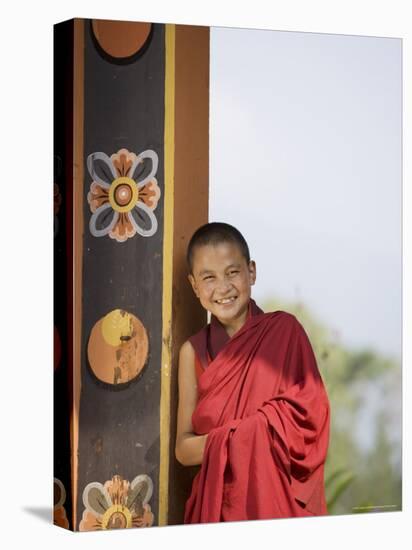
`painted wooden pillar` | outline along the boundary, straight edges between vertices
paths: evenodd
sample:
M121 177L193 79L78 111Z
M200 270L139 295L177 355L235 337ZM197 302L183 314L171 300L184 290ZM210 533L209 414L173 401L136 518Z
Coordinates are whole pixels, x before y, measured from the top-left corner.
M60 380L55 375L55 432L62 435L55 439L55 483L57 519L65 514L68 524L57 523L75 530L88 530L163 525L183 522L183 508L196 468L182 468L173 457L176 429L178 349L186 338L206 323L206 316L191 291L186 274L184 255L191 233L208 219L209 28L130 22L75 19L55 26L55 157L59 158L61 179L54 191L63 193L56 216L55 258L56 262L55 321L61 344ZM63 444L69 434L70 448Z

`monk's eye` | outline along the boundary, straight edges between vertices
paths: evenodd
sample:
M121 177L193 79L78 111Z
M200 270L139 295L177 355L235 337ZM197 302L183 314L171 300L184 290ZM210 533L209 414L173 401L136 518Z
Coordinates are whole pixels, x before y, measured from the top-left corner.
M213 279L213 276L207 276L203 279L204 281L211 280Z
M236 270L234 270L229 273L231 275L234 275L240 272Z

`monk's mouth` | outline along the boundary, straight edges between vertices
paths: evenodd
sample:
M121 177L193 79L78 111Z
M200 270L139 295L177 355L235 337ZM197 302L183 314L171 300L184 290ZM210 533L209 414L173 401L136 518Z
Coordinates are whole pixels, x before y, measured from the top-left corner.
M229 301L222 302L218 302L216 299L215 302L217 305L226 306L233 304L236 301L237 297L237 296L229 298Z

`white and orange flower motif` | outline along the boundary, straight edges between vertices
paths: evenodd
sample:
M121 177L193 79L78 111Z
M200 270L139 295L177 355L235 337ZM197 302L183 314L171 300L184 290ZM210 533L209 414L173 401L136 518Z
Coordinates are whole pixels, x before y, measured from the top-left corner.
M83 503L85 507L79 527L80 531L143 527L153 526L154 516L148 503L153 493L153 484L150 477L144 474L136 476L131 483L118 475L114 475L112 480L106 481L104 485L97 482L90 482L83 491Z
M138 155L123 148L110 157L102 152L96 152L89 155L87 159L88 170L93 180L87 197L92 214L89 225L92 235L99 237L107 235L119 242L123 242L137 233L146 237L152 236L157 231L158 223L153 212L156 208L161 194L155 175L158 167L158 157L154 150L146 150ZM149 171L147 160L152 163Z
M66 492L63 484L60 479L54 478L54 500L53 519L53 523L56 525L69 530L69 524L64 506L66 498Z

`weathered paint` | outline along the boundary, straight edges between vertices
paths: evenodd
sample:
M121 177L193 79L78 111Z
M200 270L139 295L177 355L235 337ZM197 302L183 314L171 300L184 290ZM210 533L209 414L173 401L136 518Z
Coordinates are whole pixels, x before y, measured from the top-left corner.
M140 320L134 315L124 310L117 309L108 313L95 324L91 332L87 348L88 363L93 373L99 381L112 385L126 384L134 380L142 371L147 361L149 349L149 343L146 329Z

